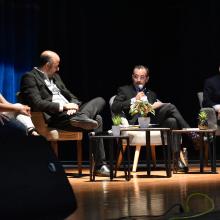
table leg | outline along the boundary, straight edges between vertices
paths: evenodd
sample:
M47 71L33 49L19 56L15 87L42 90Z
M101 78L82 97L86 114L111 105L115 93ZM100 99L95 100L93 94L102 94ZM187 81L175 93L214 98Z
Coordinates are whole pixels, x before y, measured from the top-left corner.
M126 180L127 178L127 171L126 164L125 163L127 162L125 162L126 160L125 156L128 149L127 148L127 143L125 148L124 150L123 147L123 143L122 145L123 139L120 139L120 142L119 147L121 148L119 148L122 155L123 166L125 177ZM127 142L127 139L125 139L126 141Z
M180 155L180 148L179 144L180 144L178 140L179 140L181 134L175 133L172 132L171 137L172 152L173 166L173 173L177 173L178 171L178 162Z
M150 139L150 131L146 131L145 133L146 137L146 152L147 156L146 154L147 164L147 174L149 177L151 170L151 154Z
M202 139L201 143L202 141L202 146L200 148L200 172L203 173L204 171L204 150L205 146L204 139L204 134L202 133L199 134L201 141Z
M170 131L167 131L167 149L166 147L167 151L166 149L167 155L167 167L168 165L167 170L167 177L171 177L172 176L171 167L171 155L170 157L171 151L171 135Z
M211 140L210 135L208 135L208 139L209 149L211 149L211 169L212 173L217 173L216 170L216 139L215 132L212 133L212 138Z
M110 170L110 180L113 180L113 150L114 144L113 145L109 145L109 156ZM118 147L118 140L117 138L116 141L117 143L116 143ZM114 143L114 141L112 142Z
M89 157L90 171L90 181L94 181L95 180L94 169L94 165L92 151L92 140L90 137L89 142Z
M127 153L127 163L128 161L127 168L127 176L126 180L129 181L130 179L130 149L129 138L126 139L127 143L126 149Z

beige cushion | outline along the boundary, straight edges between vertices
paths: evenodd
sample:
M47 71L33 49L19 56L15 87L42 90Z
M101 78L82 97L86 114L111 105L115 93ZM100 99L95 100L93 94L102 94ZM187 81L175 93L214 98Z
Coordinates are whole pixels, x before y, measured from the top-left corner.
M144 131L123 131L122 134L130 136L129 137L130 145L139 145L143 146L146 145L146 135L145 137L146 132ZM160 131L151 131L150 134L150 139L151 145L162 145L161 136ZM166 138L165 139L166 141Z
M145 131L123 131L122 134L130 136L129 137L130 145L139 145L143 146L146 145L146 140ZM150 134L151 145L162 145L161 136L161 135L160 131L151 131ZM127 119L123 117L122 120L122 125L125 126L129 126L128 120ZM165 139L166 141L166 138Z

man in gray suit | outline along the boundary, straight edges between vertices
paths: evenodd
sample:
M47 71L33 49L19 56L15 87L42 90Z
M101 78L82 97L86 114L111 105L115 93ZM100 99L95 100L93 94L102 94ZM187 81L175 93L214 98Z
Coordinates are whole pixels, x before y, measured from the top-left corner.
M41 52L39 65L31 71L24 74L21 80L21 93L24 103L29 105L33 111L42 111L49 126L56 127L65 130L76 130L80 129L89 131L93 130L98 133L102 132L102 117L99 115L102 111L105 105L105 100L100 97L95 98L86 103L82 103L79 99L68 90L58 74L60 61L60 58L58 54L52 51L47 51ZM94 150L95 158L97 169L97 174L104 176L109 175L109 170L105 162L105 155L103 142L101 139Z

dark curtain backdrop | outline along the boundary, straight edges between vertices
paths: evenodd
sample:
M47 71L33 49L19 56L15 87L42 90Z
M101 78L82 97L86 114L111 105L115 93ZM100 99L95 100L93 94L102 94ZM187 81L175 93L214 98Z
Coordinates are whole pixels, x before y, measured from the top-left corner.
M219 57L220 21L220 4L218 0L200 1L149 1L130 3L126 1L111 1L104 3L92 1L84 2L80 4L76 1L64 0L24 1L0 0L1 4L0 10L1 14L0 39L0 89L7 98L13 101L16 92L19 88L19 76L36 65L41 50L49 49L56 51L61 57L60 73L68 88L82 100L86 101L96 96L103 96L107 103L110 97L116 93L118 86L130 83L131 74L133 66L137 64L147 65L150 69L150 85L162 101L174 103L192 126L196 126L199 107L196 93L203 89L204 79L218 72ZM106 129L110 128L111 122L109 110L107 105L104 116L105 125Z

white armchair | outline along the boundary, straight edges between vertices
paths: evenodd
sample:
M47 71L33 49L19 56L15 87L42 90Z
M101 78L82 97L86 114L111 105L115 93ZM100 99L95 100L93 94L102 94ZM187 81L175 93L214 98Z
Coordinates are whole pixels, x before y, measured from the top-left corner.
M139 158L140 152L142 146L146 146L146 141L145 132L143 131L123 131L123 133L129 136L130 146L134 146L135 148L135 152L134 156L132 172L136 172L137 167ZM160 131L152 131L150 132L151 148L152 158L154 167L156 167L156 156L155 147L161 145L162 145L161 136L161 135ZM122 124L126 126L130 125L129 124L127 119L123 117L122 118ZM109 101L110 109L115 97L116 96L112 96ZM118 159L117 167L119 167L122 159L121 154ZM113 117L113 113L111 111L111 113ZM127 146L125 145L124 145L123 148Z

